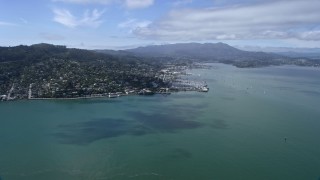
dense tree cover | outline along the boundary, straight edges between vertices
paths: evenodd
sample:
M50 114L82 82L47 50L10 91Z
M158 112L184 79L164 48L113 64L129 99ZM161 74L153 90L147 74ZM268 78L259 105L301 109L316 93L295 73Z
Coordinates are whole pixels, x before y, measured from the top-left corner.
M160 84L159 78L156 78L157 74L163 66L157 63L147 62L143 59L132 56L119 56L106 54L88 50L69 48L63 46L59 46L47 44L38 44L30 46L0 47L0 94L8 94L9 90L14 86L14 93L21 95L23 99L27 94L30 84L32 84L33 90L36 94L33 96L42 97L64 97L60 93L69 95L76 92L76 96L113 92L123 92L125 88L129 87L134 88L138 88L151 87L153 82Z
M27 46L23 45L12 47L0 47L0 62L24 61L37 61L37 62L46 60L54 58L57 59L64 59L81 61L100 60L116 60L114 56L104 54L93 51L80 49L68 48L64 46L55 45L47 44L34 44L36 45Z

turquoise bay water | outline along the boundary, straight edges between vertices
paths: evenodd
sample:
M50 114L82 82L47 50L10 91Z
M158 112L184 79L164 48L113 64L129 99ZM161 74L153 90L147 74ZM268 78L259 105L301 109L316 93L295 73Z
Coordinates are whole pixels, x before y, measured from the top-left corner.
M248 69L238 69L228 65L214 64L212 69L197 69L189 71L194 75L185 78L192 79L204 79L209 85L210 89L209 93L189 92L181 92L166 96L158 95L150 97L136 96L123 97L116 99L101 99L61 101L21 101L0 103L0 180L46 180L64 179L68 180L109 179L113 180L132 179L146 180L161 179L232 179L260 180L279 179L302 180L311 179L318 180L320 176L320 108L320 69L289 66Z

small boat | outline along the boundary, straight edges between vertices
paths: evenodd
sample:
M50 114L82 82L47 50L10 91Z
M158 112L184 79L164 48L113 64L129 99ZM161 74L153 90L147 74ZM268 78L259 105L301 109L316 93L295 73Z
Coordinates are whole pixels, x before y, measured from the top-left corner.
M119 94L113 93L109 93L108 97L111 98L116 98L120 96Z
M206 86L204 86L198 89L200 90L197 91L202 92L208 92L209 90L210 89Z
M154 95L154 92L148 89L143 89L137 94L142 95Z

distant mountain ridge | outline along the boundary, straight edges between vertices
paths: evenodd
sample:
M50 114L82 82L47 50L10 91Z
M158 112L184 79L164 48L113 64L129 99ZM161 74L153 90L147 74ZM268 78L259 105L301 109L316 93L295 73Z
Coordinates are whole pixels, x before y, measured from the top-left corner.
M278 65L291 64L303 66L320 66L318 60L314 59L299 57L295 58L273 53L261 52L254 52L241 50L224 43L185 43L161 45L155 45L124 50L90 50L71 48L67 48L66 46L62 46L42 43L29 46L22 45L13 47L0 47L0 62L12 62L27 61L36 62L54 59L58 59L90 62L100 60L117 63L120 62L125 63L142 61L155 64L160 63L173 62L178 63L207 62L217 62L235 65L238 67L259 67L273 65Z
M198 43L183 43L179 44L157 45L143 47L139 47L134 49L130 49L124 50L133 53L139 56L154 57L163 57L170 56L168 57L190 58L197 59L206 61L223 60L238 60L236 61L245 60L262 60L269 59L284 58L284 56L279 55L271 53L257 52L252 52L240 50L229 45L224 43L206 43L202 44Z
M295 58L300 57L318 59L320 59L320 48L301 48L283 47L268 47L250 46L238 46L240 47L236 47L241 50L255 52L260 51L258 52L274 53L286 56Z

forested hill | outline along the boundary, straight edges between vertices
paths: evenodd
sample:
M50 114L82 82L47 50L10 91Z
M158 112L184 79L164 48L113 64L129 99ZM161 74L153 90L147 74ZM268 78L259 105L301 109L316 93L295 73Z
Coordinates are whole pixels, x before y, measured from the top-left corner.
M0 62L24 61L41 61L50 59L54 58L58 59L71 60L83 61L96 60L114 60L115 58L114 56L100 53L93 51L80 49L68 48L65 46L46 44L37 44L29 46L22 45L11 47L0 47Z
M37 44L32 46L0 47L0 101L5 100L33 98L72 98L98 96L105 96L109 93L124 92L129 89L131 91L139 91L145 88L151 89L156 92L161 88L168 87L169 82L164 82L163 78L159 78L164 67L156 61L146 61L142 58L137 58L133 56L122 56L114 54L113 55L101 53L91 50L76 49L47 44Z

